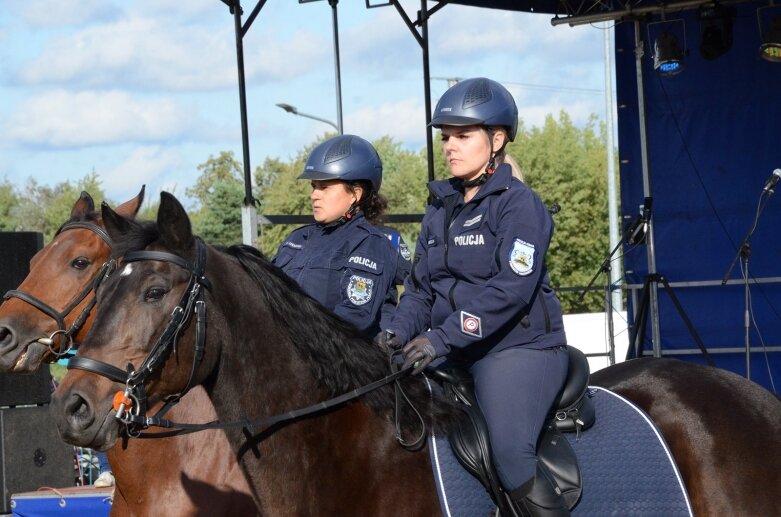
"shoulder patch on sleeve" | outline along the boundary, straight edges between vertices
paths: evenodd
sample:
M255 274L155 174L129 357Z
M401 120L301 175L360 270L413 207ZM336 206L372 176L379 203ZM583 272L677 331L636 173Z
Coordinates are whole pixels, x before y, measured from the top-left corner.
M407 244L403 242L399 244L399 252L404 260L409 261L411 256L411 254L409 248Z
M460 315L461 325L461 330L463 333L473 337L482 338L482 331L481 318L465 311L461 311Z
M535 246L520 239L516 238L510 251L509 264L512 270L517 274L521 276L526 276L532 273L534 269L534 260Z
M358 306L364 305L372 299L374 288L374 280L369 278L364 277L357 275L352 275L349 280L346 294L350 302Z

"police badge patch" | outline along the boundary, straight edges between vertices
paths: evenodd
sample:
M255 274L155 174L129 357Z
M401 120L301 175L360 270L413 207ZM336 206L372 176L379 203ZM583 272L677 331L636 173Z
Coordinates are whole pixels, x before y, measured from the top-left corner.
M461 323L461 328L462 332L473 337L482 338L482 333L481 318L462 310L460 315Z
M510 251L509 262L510 266L515 273L521 276L527 276L533 272L535 246L524 241L516 238Z
M369 302L372 297L374 280L356 275L351 275L347 289L347 298L355 305L360 306Z
M399 251L401 255L405 260L409 261L410 259L410 251L408 245L405 243L401 243L399 246Z

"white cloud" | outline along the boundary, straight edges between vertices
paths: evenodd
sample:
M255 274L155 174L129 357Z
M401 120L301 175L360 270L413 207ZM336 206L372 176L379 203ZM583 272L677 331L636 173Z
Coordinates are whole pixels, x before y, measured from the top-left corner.
M187 135L191 127L205 126L194 120L189 110L168 99L134 98L123 92L91 92L71 93L61 89L28 98L8 117L0 129L2 137L24 145L60 147L73 147L110 144L116 142L146 142L177 139Z
M236 70L235 43L231 19L226 17L221 25L207 24L170 24L164 19L131 15L116 22L86 28L75 33L52 38L40 56L20 68L17 73L23 83L35 85L64 84L92 88L106 88L121 87L149 90L200 91L224 88L235 88L237 79ZM295 32L283 38L266 34L245 51L245 71L248 82L255 80L285 79L306 73L318 65L328 47L320 37L309 33Z
M182 156L175 150L163 148L159 146L144 146L132 150L121 163L114 167L100 173L102 184L108 196L121 202L136 194L142 185L146 185L146 200L156 201L156 195L160 190L175 191L176 187L175 172L182 168L184 161Z
M355 111L348 114L345 122L346 132L357 134L370 140L386 135L391 135L395 140L404 142L409 146L416 148L425 144L425 113L422 99L416 98L409 98L393 103L378 104Z
M587 122L591 114L596 114L604 119L601 115L604 111L604 103L600 104L600 99L593 100L591 99L572 101L568 100L566 104L556 97L539 104L519 105L519 116L523 121L526 128L534 126L539 127L544 126L545 118L549 115L558 120L560 111L564 110L576 126L581 126Z
M12 13L18 16L31 26L38 27L47 27L84 24L83 23L105 20L113 17L117 14L118 10L105 0L35 0L22 2L12 1L4 1L4 7L8 7Z

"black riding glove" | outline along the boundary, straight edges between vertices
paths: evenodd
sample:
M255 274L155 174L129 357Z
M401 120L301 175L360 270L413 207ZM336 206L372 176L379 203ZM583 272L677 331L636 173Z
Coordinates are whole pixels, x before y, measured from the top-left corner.
M390 330L385 330L377 334L373 340L373 343L379 347L384 352L392 351L400 349L403 345L400 339Z
M405 369L411 365L414 365L413 375L417 374L424 370L432 360L436 358L436 351L428 338L422 335L415 338L404 346L402 350L404 358L402 369Z

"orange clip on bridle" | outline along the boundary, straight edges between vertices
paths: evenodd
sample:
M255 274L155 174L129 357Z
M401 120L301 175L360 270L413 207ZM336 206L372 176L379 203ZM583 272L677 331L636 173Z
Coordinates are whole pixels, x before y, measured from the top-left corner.
M125 411L129 411L132 407L133 403L131 399L122 391L117 391L113 399L113 408L117 413L119 415L123 414Z

